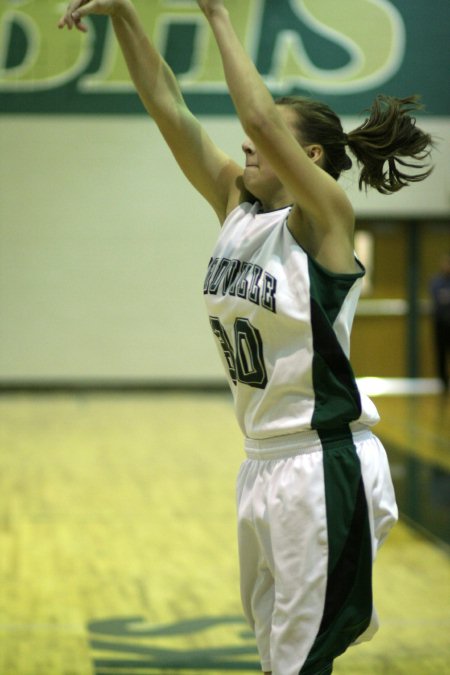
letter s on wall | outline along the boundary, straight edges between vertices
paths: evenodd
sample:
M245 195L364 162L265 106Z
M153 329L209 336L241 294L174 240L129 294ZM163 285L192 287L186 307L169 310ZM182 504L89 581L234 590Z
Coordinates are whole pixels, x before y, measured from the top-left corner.
M297 32L283 30L278 37L271 72L266 82L273 91L281 91L297 86L324 93L342 94L362 91L381 85L396 73L401 66L405 54L406 32L404 21L398 9L388 0L302 0L291 0L292 9L309 29L343 48L349 54L349 64L333 70L319 69L309 58L301 37Z

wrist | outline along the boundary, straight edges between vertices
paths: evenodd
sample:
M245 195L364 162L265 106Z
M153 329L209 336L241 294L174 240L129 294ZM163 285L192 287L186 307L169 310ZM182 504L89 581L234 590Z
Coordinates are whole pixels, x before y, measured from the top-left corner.
M220 4L212 7L208 7L203 10L206 18L208 22L212 23L223 18L228 19L229 15L228 9L222 4Z
M115 0L115 1L110 12L110 17L113 19L125 19L131 15L135 13L135 8L131 0Z
M119 17L125 14L129 11L130 7L133 7L132 3L128 0L115 0L111 8L110 15L113 17Z

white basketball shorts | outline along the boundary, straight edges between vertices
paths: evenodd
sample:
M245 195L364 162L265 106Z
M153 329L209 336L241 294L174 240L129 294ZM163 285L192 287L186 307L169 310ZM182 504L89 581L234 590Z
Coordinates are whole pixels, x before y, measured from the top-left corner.
M246 439L247 458L241 467L237 481L238 533L242 600L245 616L255 633L262 669L277 675L324 675L332 672L333 659L344 652L349 645L372 637L378 626L372 600L372 566L377 550L398 517L395 497L386 454L381 442L366 428L352 432L348 429L318 433L314 431L259 441Z

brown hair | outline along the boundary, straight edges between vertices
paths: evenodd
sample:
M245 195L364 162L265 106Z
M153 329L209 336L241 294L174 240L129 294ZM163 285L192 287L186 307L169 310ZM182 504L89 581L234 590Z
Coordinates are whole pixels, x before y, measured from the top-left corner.
M372 187L384 194L394 193L410 183L423 180L431 173L432 168L425 168L433 145L431 136L416 127L416 120L410 113L421 108L418 96L413 96L401 99L383 95L379 95L374 101L363 124L346 135L339 118L326 104L311 99L294 96L285 96L276 100L277 105L289 105L297 112L299 136L304 144L320 143L324 150L324 160L323 169L337 180L343 170L351 168L352 162L346 151L347 145L355 157L360 168L359 187ZM405 172L402 167L414 170Z

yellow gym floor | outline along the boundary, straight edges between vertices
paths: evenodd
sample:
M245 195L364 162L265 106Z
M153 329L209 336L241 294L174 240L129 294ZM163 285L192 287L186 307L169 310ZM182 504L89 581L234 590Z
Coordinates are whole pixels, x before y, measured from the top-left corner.
M228 394L88 395L2 396L0 407L0 675L185 675L259 672L254 643L241 618L235 536L234 480L244 452ZM383 548L375 567L375 599L382 625L374 641L351 649L334 664L337 675L443 675L450 670L450 565L447 553L400 522ZM385 405L387 418L392 412L392 398Z

